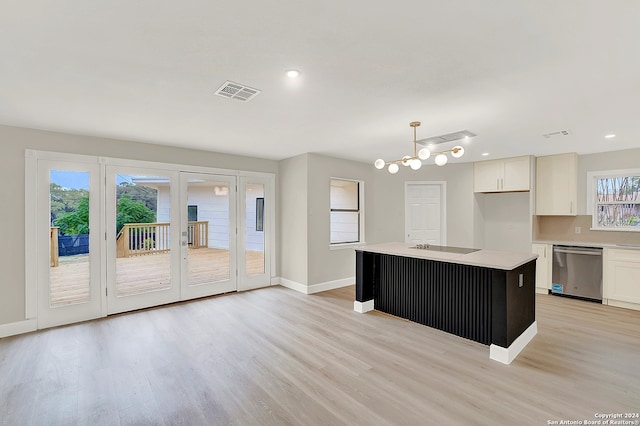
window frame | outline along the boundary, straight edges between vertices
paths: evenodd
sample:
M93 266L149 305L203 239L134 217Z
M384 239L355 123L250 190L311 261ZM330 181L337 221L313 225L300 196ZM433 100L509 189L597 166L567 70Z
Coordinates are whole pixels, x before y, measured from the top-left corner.
M592 215L592 224L590 229L596 231L630 232L640 232L640 226L634 227L606 227L598 226L598 213L597 209L600 204L611 204L609 203L597 203L597 183L598 179L622 177L627 176L640 176L640 168L635 168L633 169L623 169L611 170L593 171L587 172L587 204L586 209L588 214ZM640 205L640 199L638 202L622 203L625 204L636 204Z
M328 236L330 249L332 250L344 248L348 248L359 245L365 244L365 230L364 221L365 217L364 206L365 206L364 199L364 181L356 179L333 177L329 177L329 231ZM358 240L350 242L331 242L331 229L332 225L331 218L331 213L334 212L358 212ZM348 209L333 209L331 205L331 184L334 180L350 182L354 182L357 183L358 210Z

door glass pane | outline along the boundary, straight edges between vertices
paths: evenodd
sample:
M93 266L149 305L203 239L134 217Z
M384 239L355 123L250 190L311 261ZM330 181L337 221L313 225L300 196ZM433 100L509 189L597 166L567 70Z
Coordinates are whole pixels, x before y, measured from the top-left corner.
M49 302L51 307L55 307L88 302L90 298L89 230L89 187L90 177L89 172L84 172L57 170L51 170L50 175L50 280Z
M170 193L170 176L123 175L116 175L116 252L116 296L120 297L171 288Z
M265 249L264 226L264 185L259 183L247 183L245 188L246 192L245 207L246 211L245 236L246 245L245 249L246 269L248 276L259 275L265 273Z
M188 215L187 233L188 247L188 285L192 286L205 284L230 279L230 229L229 186L228 182L215 182L193 179L187 183L188 199L187 211Z

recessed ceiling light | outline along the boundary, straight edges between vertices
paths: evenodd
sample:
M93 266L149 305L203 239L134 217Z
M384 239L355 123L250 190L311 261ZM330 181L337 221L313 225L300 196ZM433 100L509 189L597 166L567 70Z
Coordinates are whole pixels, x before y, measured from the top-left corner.
M490 154L487 152L480 154L483 156L487 156Z
M616 135L614 134L608 134L604 136L606 137L604 138L611 139L616 137Z
M292 78L297 78L300 74L300 72L298 70L292 69L286 72L287 77Z

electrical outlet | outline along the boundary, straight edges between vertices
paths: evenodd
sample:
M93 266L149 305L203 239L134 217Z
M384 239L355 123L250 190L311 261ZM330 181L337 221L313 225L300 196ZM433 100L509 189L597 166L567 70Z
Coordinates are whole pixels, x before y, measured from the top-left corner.
M575 234L580 234L581 232L581 227L575 227Z

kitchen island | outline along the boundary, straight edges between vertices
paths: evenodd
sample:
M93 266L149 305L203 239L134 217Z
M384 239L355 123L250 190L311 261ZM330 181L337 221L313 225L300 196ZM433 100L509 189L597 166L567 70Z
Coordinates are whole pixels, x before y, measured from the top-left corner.
M535 319L535 261L538 255L452 247L428 246L417 249L413 243L384 243L366 246L356 251L356 299L353 310L363 313L373 309L445 331L490 346L490 358L508 365L537 333L537 325Z

